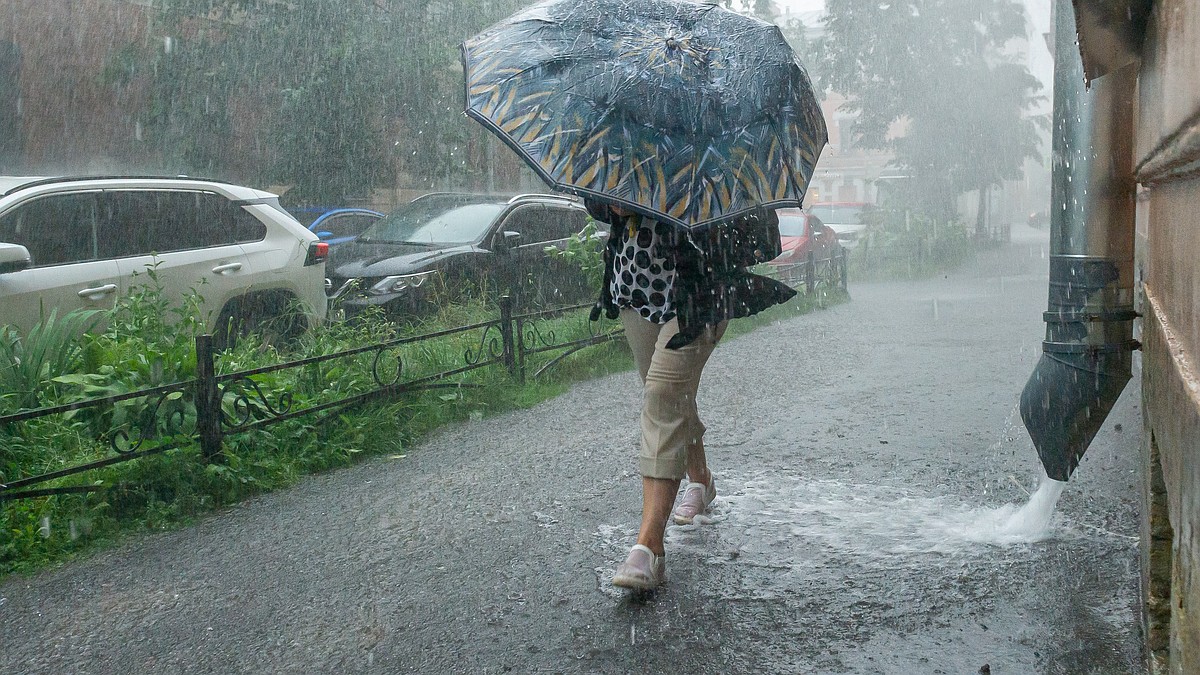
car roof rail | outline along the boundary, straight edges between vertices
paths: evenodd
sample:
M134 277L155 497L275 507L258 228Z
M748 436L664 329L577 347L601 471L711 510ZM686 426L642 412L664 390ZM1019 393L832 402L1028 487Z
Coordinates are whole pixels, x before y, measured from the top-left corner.
M448 190L425 192L410 200L410 202L432 196L460 196L479 197L499 200L506 200L509 204L513 198L507 193L474 192L463 190L458 191Z
M539 198L572 202L576 202L580 199L571 195L565 195L542 193L521 193L510 198L507 203L511 204L522 199Z
M424 193L416 197L412 201L430 196L449 195L464 195L502 200L508 205L512 205L518 201L536 199L551 201L564 201L575 204L581 204L581 200L573 195L546 193L519 193L514 195L509 193L472 192L466 191L436 191Z
M184 175L115 175L86 175L60 176L43 178L23 183L12 188L5 192L1 196L7 196L17 191L31 187L86 180L190 180L200 182L216 183L233 186L239 185L224 180Z

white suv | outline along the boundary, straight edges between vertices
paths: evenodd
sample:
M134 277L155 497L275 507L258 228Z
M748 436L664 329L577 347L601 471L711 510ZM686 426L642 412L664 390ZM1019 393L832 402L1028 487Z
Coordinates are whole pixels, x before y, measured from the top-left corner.
M54 308L60 316L77 308L110 309L118 296L147 281L146 270L153 268L167 298L178 303L193 289L204 298L205 321L219 337L231 326L241 333L281 318L289 334L321 323L327 311L324 262L329 247L279 206L276 194L212 180L157 177L84 177L62 178L0 177L0 326L11 325L25 332ZM299 308L303 320L291 311Z

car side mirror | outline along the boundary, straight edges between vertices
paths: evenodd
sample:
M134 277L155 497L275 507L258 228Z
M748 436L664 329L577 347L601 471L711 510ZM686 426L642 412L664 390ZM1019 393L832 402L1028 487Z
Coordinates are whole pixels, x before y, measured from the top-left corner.
M21 245L4 243L0 243L0 274L21 271L32 267L32 258L27 248Z
M328 231L319 231L315 234L322 240L328 239L334 236L332 232Z
M506 251L518 246L522 237L521 233L514 231L503 231L496 237L494 246L497 251Z

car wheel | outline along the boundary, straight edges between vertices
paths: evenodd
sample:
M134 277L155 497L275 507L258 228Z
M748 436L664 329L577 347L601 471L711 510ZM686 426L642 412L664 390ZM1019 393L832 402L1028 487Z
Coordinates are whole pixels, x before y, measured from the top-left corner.
M293 297L285 293L262 293L235 299L226 304L219 316L213 331L214 346L218 351L235 347L240 338L253 333L259 335L263 343L279 348L290 344L304 332L306 318L296 309Z

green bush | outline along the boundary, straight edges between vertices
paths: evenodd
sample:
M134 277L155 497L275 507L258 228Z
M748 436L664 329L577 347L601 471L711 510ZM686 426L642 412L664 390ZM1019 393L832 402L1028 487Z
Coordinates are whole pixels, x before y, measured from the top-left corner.
M599 289L602 283L604 274L603 252L604 246L603 237L604 232L594 219L589 217L584 229L570 238L565 249L561 250L551 247L546 248L547 254L560 256L571 264L581 270L585 287L589 289Z
M857 247L849 252L850 276L856 280L917 279L930 277L959 267L974 255L974 246L965 226L961 221L944 222L909 210L894 208L877 208L869 212L867 234Z

